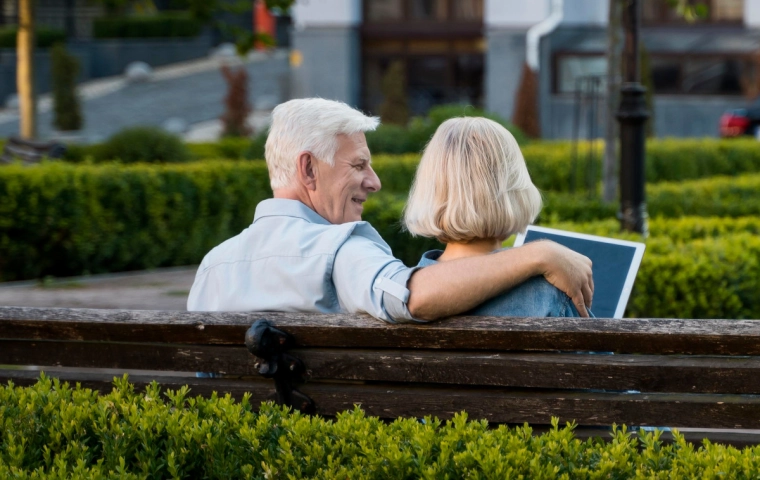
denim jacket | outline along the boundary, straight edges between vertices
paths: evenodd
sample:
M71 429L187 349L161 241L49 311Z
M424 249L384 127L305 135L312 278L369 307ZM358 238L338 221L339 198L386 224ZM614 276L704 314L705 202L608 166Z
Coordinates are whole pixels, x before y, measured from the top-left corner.
M552 285L542 276L532 278L508 291L487 301L462 315L487 316L540 317L579 317L578 312L569 297ZM435 264L443 251L439 250L432 250L423 254L417 266L422 267Z

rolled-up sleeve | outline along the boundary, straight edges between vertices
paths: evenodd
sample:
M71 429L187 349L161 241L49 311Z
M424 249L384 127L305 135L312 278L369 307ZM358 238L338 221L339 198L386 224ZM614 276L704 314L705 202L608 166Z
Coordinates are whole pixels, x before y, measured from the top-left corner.
M407 304L410 295L407 285L409 278L418 267L408 268L399 260L392 256L388 248L363 236L350 236L336 252L332 272L332 277L341 307L347 312L365 312L379 319L392 323L418 322L409 312Z

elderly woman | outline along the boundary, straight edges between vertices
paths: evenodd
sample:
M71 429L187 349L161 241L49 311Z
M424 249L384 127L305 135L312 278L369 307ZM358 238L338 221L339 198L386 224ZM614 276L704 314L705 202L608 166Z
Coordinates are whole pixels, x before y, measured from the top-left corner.
M517 142L504 127L486 118L463 117L448 120L439 127L423 153L404 213L404 222L407 230L415 236L434 237L446 245L445 249L428 251L420 258L419 267L467 257L485 255L500 250L502 242L514 233L521 232L536 218L541 208L541 195L532 182ZM466 314L485 316L565 317L579 316L568 296L541 277L534 277L515 288L480 305Z

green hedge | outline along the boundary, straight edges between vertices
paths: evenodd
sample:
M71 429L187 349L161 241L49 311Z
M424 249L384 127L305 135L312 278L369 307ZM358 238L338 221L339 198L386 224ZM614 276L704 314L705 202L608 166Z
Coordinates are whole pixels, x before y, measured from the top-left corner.
M160 38L183 37L194 37L200 34L202 26L201 22L183 13L160 13L160 14L141 16L108 17L93 19L93 38Z
M528 137L517 127L499 116L468 105L450 104L433 107L428 113L426 117L417 117L412 119L407 127L389 124L381 124L376 131L367 132L366 136L368 145L373 155L380 154L419 154L435 132L438 126L446 120L453 117L468 116L486 117L499 123L510 131L521 146L528 142Z
M74 165L57 162L34 167L15 165L0 168L0 279L8 280L131 270L197 263L209 249L245 228L252 220L256 203L271 196L265 164L258 162L210 162L160 165Z
M640 318L760 318L760 236L760 219L754 217L744 218L707 218L693 217L676 219L665 218L653 219L651 223L651 237L646 240L647 247L625 315ZM441 247L435 240L411 237L401 231L400 217L404 199L380 196L367 202L363 218L371 223L389 244L395 255L409 265L416 265L424 251ZM551 227L636 241L644 241L639 235L619 233L619 224L615 219L599 222L574 224L570 222L545 224Z
M572 424L561 428L554 419L551 430L536 436L529 426L490 428L485 421L472 421L462 412L446 423L428 416L423 423L415 419L398 419L388 424L357 409L339 414L334 420L307 416L267 404L255 409L246 396L238 402L227 396L206 398L190 396L187 388L162 391L156 383L138 394L126 379L117 379L111 393L101 394L79 387L73 388L43 376L35 385L25 388L10 386L0 387L0 478L33 478L210 478L295 479L299 478L352 479L530 478L534 480L564 478L755 478L760 476L760 447L737 448L706 442L697 448L675 430L673 443L660 441L660 432L629 435L624 427L612 429L610 442L597 438L583 441L575 438Z
M645 167L646 180L650 183L685 180L703 178L719 175L729 175L760 172L760 145L753 139L655 139L647 141ZM525 159L534 182L540 189L556 191L569 191L573 169L573 145L569 142L546 142L544 143L532 143L522 148ZM597 152L590 169L600 178L603 143L598 142L594 144L580 143L576 169L577 180L576 185L583 185L583 173L586 166L586 156L590 148Z
M665 217L674 218L687 215L739 217L760 214L760 173L733 177L718 177L680 182L665 182L646 186L646 197L648 213L652 217ZM584 222L607 218L615 218L618 208L618 204L606 204L599 199L564 193L544 192L544 207L538 220L542 224L563 221Z
M41 26L35 27L36 46L39 48L48 48L57 43L66 41L66 35L65 31ZM0 27L0 48L16 48L17 36L17 26L7 26L5 27Z
M264 162L212 161L176 165L76 165L54 162L33 167L14 165L0 168L0 280L12 280L130 270L197 263L214 246L250 225L257 202L271 196ZM692 215L716 215L748 218L652 218L652 234L627 312L628 316L699 318L760 318L760 241L757 215L760 210L760 175L656 185L650 189L650 211L662 211L671 216ZM409 265L415 265L424 251L440 247L435 240L415 238L401 232L400 218L406 195L373 194L365 205L364 219L372 223L391 246L395 255ZM577 198L564 196L559 204L556 196L546 207L556 213L541 217L544 224L596 234L615 235L614 207L607 207L606 218ZM585 219L613 219L571 227L559 220L581 222ZM556 215L560 206L574 215Z
M676 219L666 218L652 219L650 223L650 237L646 240L635 234L620 232L619 222L613 219L587 223L563 222L547 225L559 229L636 241L645 241L647 246L626 312L627 317L685 318L760 318L760 217L730 218L708 217L685 217Z
M651 140L647 143L646 174L648 184L672 181L692 180L722 175L760 173L760 148L754 139L734 139L726 140L704 139L667 139L663 140ZM534 142L521 147L534 183L543 191L560 192L570 192L574 168L576 172L575 184L578 192L583 190L586 169L585 156L591 148L597 153L597 159L592 162L591 170L598 179L600 175L602 143L581 143L578 147L580 160L573 166L573 145L568 142ZM409 150L405 148L395 149L381 148L369 142L373 155L373 166L378 170L384 170L381 178L385 177L384 191L395 193L405 193L409 190L419 158L419 150L401 155L392 155L383 152L399 153ZM252 139L225 139L215 142L187 145L196 160L220 158L260 160L264 158L265 133ZM98 145L87 146L71 146L66 156L67 161L82 162L89 156L95 161L109 161L98 153ZM389 144L401 144L405 142L401 127L387 126L391 130L399 130L387 136Z

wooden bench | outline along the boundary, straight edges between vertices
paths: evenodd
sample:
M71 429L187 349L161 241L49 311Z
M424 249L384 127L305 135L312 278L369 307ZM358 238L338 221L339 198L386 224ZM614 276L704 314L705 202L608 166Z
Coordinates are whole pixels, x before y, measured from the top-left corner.
M304 411L330 416L359 404L368 414L390 419L401 416L449 418L464 409L472 419L486 419L490 422L548 424L552 417L594 427L616 424L731 429L760 429L760 320L583 319L458 317L424 325L389 325L367 316L270 313L212 313L0 307L0 365L42 366L26 370L0 369L0 381L24 385L34 383L41 369L53 376L99 390L110 390L114 372L138 371L129 378L139 387L155 379L168 389L188 384L194 393L229 392L237 398L247 391L255 402L276 398ZM224 378L196 378L192 372L216 372L225 374ZM117 370L81 372L51 367L107 368Z
M0 164L4 163L9 164L19 160L25 164L33 164L38 163L44 158L62 158L66 151L65 145L59 142L41 142L25 140L15 137L10 137L5 144L0 159Z

